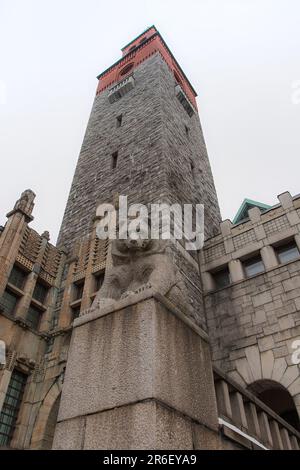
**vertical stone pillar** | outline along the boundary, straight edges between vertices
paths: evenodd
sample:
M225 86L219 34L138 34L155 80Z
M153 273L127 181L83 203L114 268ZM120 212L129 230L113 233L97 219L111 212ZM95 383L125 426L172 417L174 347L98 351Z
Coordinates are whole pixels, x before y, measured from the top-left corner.
M151 296L135 303L102 313L97 309L75 320L70 348L53 448L58 449L189 449L205 447L209 439L217 449L218 443L218 420L209 344L205 333L161 296Z
M27 312L30 305L34 289L36 284L37 278L37 274L33 271L28 274L24 287L24 294L21 298L18 304L16 312L16 317L26 319Z
M7 390L10 381L11 375L11 371L7 369L2 369L4 370L0 371L0 413L1 413Z
M233 283L236 282L243 280L245 276L244 277L244 273L241 261L237 259L238 260L233 260L229 262L229 269L231 280Z
M2 295L4 291L21 242L28 222L34 219L31 215L34 203L35 194L30 190L25 190L22 194L20 199L16 203L13 210L7 214L8 220L0 239L0 263L1 267L0 278L0 295Z
M66 253L62 250L61 256L60 263L55 281L54 286L50 288L50 291L47 296L47 310L43 316L40 326L40 331L48 331L52 321L56 304L57 297L60 286L62 281L62 277L65 265Z
M205 291L207 292L211 291L215 289L214 281L212 275L208 272L203 272L202 275L203 286Z
M278 262L274 249L272 246L266 246L261 249L261 256L265 266L266 270L271 269L277 267L279 263Z
M63 284L64 290L61 308L59 318L59 328L64 328L70 325L72 321L72 317L70 305L71 300L72 288L72 283L74 272L74 268L77 258L73 257L74 258L66 260L68 265L69 265L68 270L67 276Z
M94 291L93 287L94 281L92 270L93 266L93 259L95 250L96 240L96 230L94 226L94 228L91 237L91 242L90 249L89 258L86 270L84 287L81 304L81 311L86 309L90 307L91 303L91 295ZM96 225L95 222L94 225Z
M295 236L295 241L297 245L299 251L300 253L300 235L298 234L296 235Z

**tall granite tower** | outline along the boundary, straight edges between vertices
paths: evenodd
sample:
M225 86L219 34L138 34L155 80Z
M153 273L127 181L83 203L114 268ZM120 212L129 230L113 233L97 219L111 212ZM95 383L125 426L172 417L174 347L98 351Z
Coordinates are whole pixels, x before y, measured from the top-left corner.
M99 82L96 96L87 128L72 184L59 236L59 242L68 246L91 229L91 221L99 202L110 201L115 193L129 196L130 202L149 203L160 200L166 202L192 203L197 202L205 205L207 233L211 237L218 228L220 216L214 184L197 110L196 93L192 86L156 28L152 26L122 49L123 57L98 76Z
M75 319L54 443L55 448L181 448L205 447L202 441L217 431L217 414L197 252L187 252L183 242L159 242L138 252L128 249L126 254L111 242L108 252L104 283L92 305L87 303L79 318ZM152 26L122 49L123 57L98 76L99 85L74 177L59 237L59 243L71 251L78 240L89 236L95 229L96 208L101 203L111 203L117 194L128 196L128 203L204 204L206 236L214 236L220 221L219 207L198 114L195 91L158 31Z

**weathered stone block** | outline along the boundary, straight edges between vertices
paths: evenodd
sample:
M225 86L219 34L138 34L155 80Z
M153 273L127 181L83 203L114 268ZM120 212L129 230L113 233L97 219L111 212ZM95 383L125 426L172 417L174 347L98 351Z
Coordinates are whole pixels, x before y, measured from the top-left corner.
M161 406L154 401L149 401L130 405L101 412L87 417L84 440L84 449L92 450L101 449L105 450L116 449L193 449L193 444L192 425L190 421L172 411Z
M149 299L138 304L93 320L74 328L69 354L58 420L62 422L81 416L95 415L116 407L122 407L150 399L154 399L170 408L212 428L217 430L217 418L216 403L210 357L209 344L191 328L159 302L153 299ZM88 446L95 446L94 441L89 441ZM101 422L96 419L90 423Z

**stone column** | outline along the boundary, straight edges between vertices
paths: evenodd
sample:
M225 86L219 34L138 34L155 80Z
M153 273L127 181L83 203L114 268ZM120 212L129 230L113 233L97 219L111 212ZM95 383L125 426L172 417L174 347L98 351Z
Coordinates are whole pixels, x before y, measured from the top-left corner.
M37 274L33 271L28 274L25 284L24 289L23 287L24 294L21 298L17 306L16 313L16 317L24 319L26 319L27 314L31 301L34 289L36 284L37 278Z
M261 256L265 266L266 270L271 269L277 267L279 263L278 262L274 249L272 246L266 246L261 249Z
M31 216L34 203L35 194L30 190L26 190L22 194L20 199L16 203L14 209L7 214L8 220L1 235L0 242L0 263L1 267L0 276L0 295L2 295L5 289L9 276L17 255L19 247L28 223L34 218Z
M238 260L234 260L230 261L228 266L229 268L231 280L233 283L236 282L243 280L245 276L244 277L244 273L241 261L237 259Z
M298 234L296 235L295 236L295 241L297 245L299 251L300 253L300 235Z
M72 283L74 271L74 267L77 257L70 258L72 259L67 259L66 263L68 264L68 271L67 276L63 284L64 290L61 308L60 311L58 323L59 328L65 328L69 326L72 321L72 315L70 306L72 289Z
M207 292L211 291L215 289L214 281L212 275L208 272L203 272L202 274L202 278L204 289Z
M96 240L97 234L96 236L96 232L95 225L91 236L91 241L89 258L86 270L84 288L82 296L81 307L81 311L86 309L90 307L91 303L91 294L92 296L94 290L93 288L94 280L92 271L93 265L93 257L95 252ZM93 224L96 225L96 223Z
M0 373L0 413L1 413L7 390L10 381L11 375L11 371L7 369L3 369Z
M158 294L142 295L127 305L122 301L112 310L101 311L96 308L75 320L70 348L53 448L58 449L188 449L212 447L217 448L219 444L217 410L209 345L206 333L185 316L164 297Z

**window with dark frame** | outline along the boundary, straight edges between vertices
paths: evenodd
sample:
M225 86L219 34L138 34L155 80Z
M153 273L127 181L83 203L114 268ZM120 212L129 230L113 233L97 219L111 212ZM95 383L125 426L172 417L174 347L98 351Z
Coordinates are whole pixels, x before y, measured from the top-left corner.
M23 289L25 282L28 273L16 265L14 265L10 274L8 281L11 284L20 289Z
M73 301L80 300L82 298L84 286L84 281L79 281L81 282L74 283L73 296Z
M118 117L117 115L116 122L116 127L119 128L121 127L122 123L122 115L121 113Z
M43 312L39 309L33 305L30 305L27 312L26 319L26 320L30 327L34 329L34 330L38 330L40 322Z
M230 275L228 267L227 267L213 273L212 274L213 279L215 288L218 289L220 289L228 286L231 282Z
M95 282L94 285L94 292L98 292L102 285L104 280L104 273L97 273L99 274L95 274L94 277Z
M27 379L26 375L16 370L15 369L12 373L10 381L8 387L0 416L0 446L9 446L13 436L18 415L22 400Z
M118 152L117 151L112 154L112 159L111 168L114 169L117 167L118 156Z
M79 317L81 308L80 304L79 306L73 307L72 310L72 320L74 320Z
M38 280L37 282L34 289L33 296L34 299L43 304L45 301L49 288L40 282Z
M265 267L263 262L260 256L256 256L254 257L246 260L242 263L243 267L246 277L251 277L257 274L263 273L265 271Z
M279 263L281 264L296 260L300 258L300 255L298 247L295 242L291 241L290 242L285 244L274 248Z
M54 338L55 337L51 338L47 341L46 347L45 354L50 354L52 352L54 343Z
M0 310L7 314L12 315L15 313L16 308L19 298L17 295L10 291L11 290L6 289L3 294L0 303Z

